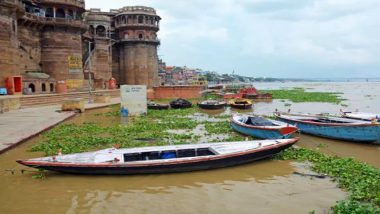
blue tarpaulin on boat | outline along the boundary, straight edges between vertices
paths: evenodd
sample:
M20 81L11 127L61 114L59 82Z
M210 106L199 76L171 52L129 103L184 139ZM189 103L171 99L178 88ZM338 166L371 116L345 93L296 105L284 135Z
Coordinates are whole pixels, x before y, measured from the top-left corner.
M161 155L161 159L167 159L176 158L176 153L174 152L171 152L167 153L162 153Z

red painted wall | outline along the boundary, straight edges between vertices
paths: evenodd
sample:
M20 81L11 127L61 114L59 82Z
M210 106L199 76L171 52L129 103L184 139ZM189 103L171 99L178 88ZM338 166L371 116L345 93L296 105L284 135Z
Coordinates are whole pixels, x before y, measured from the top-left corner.
M171 98L197 98L201 97L201 93L203 89L203 86L161 86L157 87L154 87L154 99Z

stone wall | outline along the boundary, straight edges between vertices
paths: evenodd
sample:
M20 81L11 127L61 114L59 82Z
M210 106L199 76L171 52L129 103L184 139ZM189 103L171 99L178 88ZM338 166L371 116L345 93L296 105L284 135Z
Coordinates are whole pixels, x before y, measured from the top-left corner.
M160 86L158 87L154 87L154 97L155 99L172 98L187 98L185 99L194 98L200 98L202 94L201 93L204 87L202 86Z
M0 7L0 66L1 69L0 74L0 87L5 87L5 78L9 76L16 75L20 75L19 66L18 42L17 39L17 23L16 19L15 14L6 8Z
M92 72L94 72L95 78L96 80L104 82L108 82L108 81L112 76L112 64L111 59L112 56L110 50L110 43L109 39L96 39L95 42L95 49L94 54L91 61L92 65Z
M34 28L29 28L19 24L18 29L19 51L20 60L19 65L19 69L21 73L23 73L29 71L40 71L42 70L41 65L41 46L40 33L38 29Z
M77 56L82 58L82 42L81 33L79 30L69 29L55 27L45 27L41 33L41 56L42 68L43 72L49 74L53 78L57 80L76 80L83 81L84 77L81 69L77 71L73 72L69 72L68 56Z
M1 98L0 96L0 113L9 112L7 111L15 110L20 108L20 97L15 96L13 97L7 97Z

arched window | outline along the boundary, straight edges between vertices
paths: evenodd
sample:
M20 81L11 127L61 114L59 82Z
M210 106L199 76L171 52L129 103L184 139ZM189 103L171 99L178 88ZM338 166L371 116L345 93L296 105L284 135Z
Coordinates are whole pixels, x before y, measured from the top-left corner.
M42 83L41 88L42 88L42 92L46 92L46 84L44 83Z
M64 9L60 8L59 7L56 11L56 18L65 18L65 13Z
M45 12L45 17L54 17L54 15L53 8L47 8Z
M34 93L35 91L35 85L32 83L30 83L28 87L29 88L29 92Z
M74 14L73 10L68 10L67 18L70 19L74 19L75 17L74 18Z
M54 92L54 84L52 83L50 83L50 92Z
M101 37L105 37L106 35L106 28L104 26L100 25L96 28L96 32L97 36Z
M141 24L143 23L143 16L138 16L138 23Z

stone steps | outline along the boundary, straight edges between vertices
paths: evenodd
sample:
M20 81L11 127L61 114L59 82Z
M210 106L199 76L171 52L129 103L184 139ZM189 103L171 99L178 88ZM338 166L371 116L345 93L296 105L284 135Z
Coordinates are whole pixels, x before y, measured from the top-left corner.
M76 93L57 94L35 95L31 95L23 96L20 98L21 108L24 108L40 106L54 105L58 105L62 104L65 99L82 98L86 100L90 99L89 98L89 93L87 92L74 92ZM99 95L103 94L108 95L112 97L119 97L120 95L120 91L118 90L100 90L102 91L97 91L93 92L93 95Z

